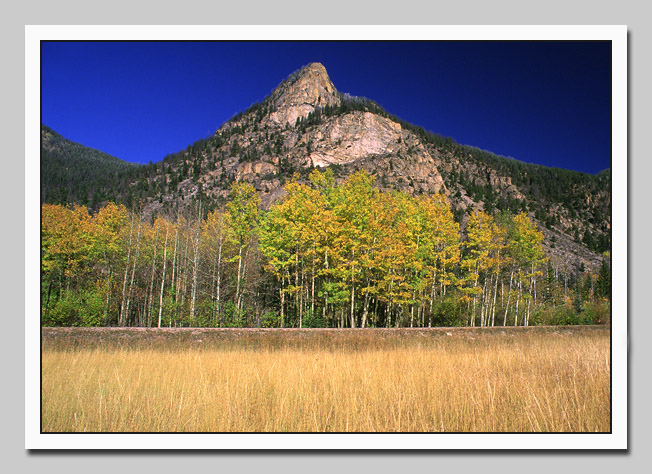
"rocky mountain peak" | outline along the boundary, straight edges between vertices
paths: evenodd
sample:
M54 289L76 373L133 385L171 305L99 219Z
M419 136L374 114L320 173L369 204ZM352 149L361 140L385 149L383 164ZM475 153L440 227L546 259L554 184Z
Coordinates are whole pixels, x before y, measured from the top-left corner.
M305 117L318 106L323 107L327 105L339 105L340 99L338 92L331 81L325 68L321 63L314 62L309 64L290 76L287 80L280 84L268 99L275 110L270 115L270 120L279 124L289 123L294 124L299 117Z

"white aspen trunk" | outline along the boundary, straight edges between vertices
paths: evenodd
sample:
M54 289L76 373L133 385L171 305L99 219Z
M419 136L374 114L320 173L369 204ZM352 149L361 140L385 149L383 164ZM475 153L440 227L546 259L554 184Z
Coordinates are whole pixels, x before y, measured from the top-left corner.
M355 270L352 270L352 279L351 300L351 307L350 318L351 328L355 328L355 317L354 313L355 299L355 285L353 279L353 271Z
M491 307L493 288L493 275L490 275L488 281L489 282L485 281L485 287L487 288L486 293L485 300L484 323L485 326L490 326L490 319Z
M414 304L412 304L410 310L410 327L413 328L414 324Z
M299 284L299 263L298 256L299 250L297 245L295 252L295 310L295 315L299 315L299 328L303 327L302 326L302 317L300 305Z
M398 328L399 328L401 322L402 316L402 306L397 304L397 305L392 304L392 312L394 312L394 306L398 306L398 309L396 310L395 323L395 327Z
M353 263L352 267L351 280L351 307L350 318L351 328L355 328L355 317L354 313L355 299L355 285L354 278L355 266ZM355 257L355 253L353 250L352 255L352 261Z
M484 327L484 316L485 298L486 300L485 294L486 278L485 276L485 280L483 283L482 290L480 298L480 327Z
M385 323L386 328L389 328L391 325L391 304L389 301L385 309L386 321L386 325Z
M392 309L393 304L391 300L388 303L388 312L387 323L387 327L390 327L391 323ZM389 294L390 298L391 298L393 286L393 281L392 277L393 269L392 267L389 272L390 280ZM398 327L398 321L396 321L396 327Z
M413 289L412 298L412 302L410 312L410 326L412 329L414 322L414 309L416 298L416 289ZM416 252L418 252L420 241L420 237L421 236L417 235L416 250ZM416 282L416 278L417 272L415 269L414 274L415 280ZM418 316L417 314L417 318L418 320Z
M136 249L135 253L130 282L127 294L125 309L125 318L128 318L129 314L129 310L131 298L135 276L136 267L139 254L140 244L140 238L142 221L139 215L139 223L137 235Z
M110 267L109 272L107 278L107 288L104 317L104 325L108 325L109 310L110 302L110 298L112 282L112 272ZM50 296L49 293L51 289L52 283L52 279L50 279L48 290L48 301ZM46 315L47 313L47 308L48 302L46 302Z
M429 308L430 314L432 314L436 288L436 270L433 270L432 277L432 281L430 297L430 302Z
M216 294L216 312L219 321L221 314L221 303L220 299L221 287L221 267L222 251L223 241L222 232L221 232L220 237L218 241L218 250L217 271Z
M211 311L211 326L215 326L217 322L217 316L216 301L215 294L211 293L212 304ZM216 283L217 265L216 260L213 259L211 269L212 267L211 278L211 283L209 287L212 293L212 289L216 288Z
M471 326L474 327L475 325L475 320L476 314L475 316L476 298L475 291L472 293L474 294L473 298L472 309L471 322ZM473 287L474 291L477 286L477 283L479 276L476 276Z
M519 277L519 279L517 293L517 298L515 312L515 317L514 326L517 326L518 318L518 310L520 299L522 287L522 282Z
M315 315L315 256L316 250L314 241L313 241L312 264L311 287L311 313L314 318Z
M418 304L417 309L417 318L419 322L420 320L420 327L425 327L425 317L424 312L425 314L425 309L423 299L423 293L421 296L421 302Z
M176 303L175 320L175 326L182 324L182 320L180 320L179 308L183 311L185 310L185 296L187 264L187 255L188 243L187 230L185 233L182 228L182 233L180 236L181 242L180 242L177 267L177 281L175 299Z
M413 289L412 296L412 302L410 312L410 326L412 329L414 322L414 307L416 303L416 289ZM414 274L415 280L416 282L416 277L417 273L415 270ZM417 315L417 321L418 319L418 313ZM417 249L418 247L418 242L417 244Z
M497 272L496 274L494 292L493 298L491 320L491 325L493 328L495 324L495 317L496 299L498 291L497 292L498 286L499 275Z
M249 247L246 247L245 254L243 258L241 281L240 293L238 303L238 309L242 311L244 295L246 290L246 280L247 268L249 257Z
M510 276L510 280L508 292L508 296L507 303L505 307L503 326L506 326L506 323L509 307L511 296L514 269L512 267L512 270Z
M235 301L237 310L239 311L239 298L241 281L242 259L242 254L243 246L242 243L239 247L238 264L237 282L236 286Z
M179 223L177 218L177 224L175 227L175 240L173 258L173 266L172 270L171 283L173 287L175 295L174 296L174 302L176 307L177 296L178 292L175 277L177 257L178 241L178 232L179 228L178 223ZM169 319L169 327L173 326L172 325L172 312Z
M300 319L300 327L301 327L304 308L305 294L306 290L305 277L305 263L302 255L301 262L301 283L300 288L301 288L299 297Z
M322 311L322 313L324 321L326 320L326 316L328 301L328 292L324 290L324 305ZM326 248L325 255L325 269L328 270L328 248Z
M534 268L534 263L532 266L532 277L533 299L533 306L536 307L536 298L537 294L536 289L536 280Z
M533 294L535 294L536 288L535 290L534 283L534 277L531 277L530 280L529 292L530 297L528 300L527 308L526 313L525 326L529 326L529 323L531 311L531 307L535 305L535 301L533 301ZM533 303L533 305L530 304Z
M280 312L280 324L281 328L284 328L284 310L285 298L285 294L283 290L283 278L281 278L281 286L279 291L280 293L280 303L281 307Z
M131 253L132 242L133 226L133 215L131 219L129 240L128 249L127 259L125 265L125 270L123 282L122 295L121 306L118 325L124 327L125 313L126 294L129 264Z
M188 257L189 243L191 239L190 235L186 235L185 246L184 250L183 263L183 272L180 271L181 283L181 306L185 309L185 303L187 294L188 274ZM190 233L190 229L188 229L188 234Z
M201 217L201 202L200 205L200 212L194 243L193 270L191 293L190 314L190 320L194 321L195 317L196 301L197 288L198 278L198 269L200 250L200 239Z
M472 312L472 316L471 327L475 327L476 314L475 312L477 297L475 291L478 285L479 275L479 262L476 262L476 266L475 270L476 274L474 281L473 288L473 293Z
M152 265L150 286L149 293L148 305L147 310L147 326L150 327L151 325L151 313L153 296L154 286L155 269L157 252L158 236L158 232L159 230L157 226L155 237L154 251Z
M365 328L367 318L368 314L369 298L369 294L368 290L365 294L364 302L363 307L363 311L361 323L360 327ZM369 280L367 278L367 288L369 288L369 284L370 284Z
M549 297L551 295L551 291L549 283L549 280L550 278L548 265L546 265L546 269L545 286L545 297Z
M167 226L167 221L166 224L166 235L164 247L164 261L163 266L161 283L161 287L159 295L159 305L158 324L158 328L162 328L161 327L163 304L164 288L166 271L167 255L167 250L168 236L169 230Z

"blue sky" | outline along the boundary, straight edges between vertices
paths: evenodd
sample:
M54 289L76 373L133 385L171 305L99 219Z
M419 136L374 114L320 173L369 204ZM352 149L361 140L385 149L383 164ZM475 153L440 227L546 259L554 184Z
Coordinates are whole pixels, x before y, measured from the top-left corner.
M154 162L210 134L236 113L263 99L290 73L311 62L322 62L338 90L373 99L389 112L415 124L463 143L528 162L594 173L610 167L610 44L606 42L188 42L184 43L71 42L43 42L42 47L42 122L67 138L132 162Z

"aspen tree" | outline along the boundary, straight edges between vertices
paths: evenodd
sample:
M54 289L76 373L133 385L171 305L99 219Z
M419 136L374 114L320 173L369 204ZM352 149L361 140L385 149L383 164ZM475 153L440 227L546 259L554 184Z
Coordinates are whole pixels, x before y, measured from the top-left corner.
M525 213L521 212L513 217L508 233L508 241L507 246L510 256L514 261L517 286L516 312L514 326L518 325L518 308L522 297L528 300L523 302L524 306L523 324L528 325L531 300L535 288L534 279L541 274L539 267L545 260L542 247L543 235ZM523 284L527 285L527 294L523 295Z
M176 306L178 291L178 285L176 281L177 257L178 242L179 226L179 220L177 214L177 221L175 224L175 239L173 256L172 263L173 265L171 279L172 290L172 294L174 297L173 301L175 308L174 312L176 315ZM172 327L172 314L170 314L169 321L169 327Z
M196 298L197 294L198 270L200 251L200 241L202 218L202 207L200 201L196 225L195 236L193 240L193 249L194 253L193 260L192 281L190 309L190 320L194 325L195 318Z
M131 299L133 291L134 282L137 265L139 254L141 242L142 217L139 213L137 216L138 220L138 227L136 241L136 247L129 286L127 291L125 308L124 312L123 321L123 326L127 324L127 318L129 318L129 312Z
M215 313L218 319L220 318L221 310L222 263L225 240L226 226L225 218L224 214L217 210L207 214L204 230L204 235L203 240L206 244L213 257L215 272L214 284L215 294Z
M155 229L155 237L153 249L152 265L151 270L151 276L150 283L148 300L147 305L147 326L150 326L152 301L153 297L154 283L156 260L159 230L159 226L156 221L154 225Z
M238 249L238 255L231 260L238 263L236 287L234 301L238 312L242 311L242 293L243 295L242 283L246 275L243 274L243 256L248 249L258 229L260 197L253 187L250 183L234 183L229 194L229 201L226 207L226 213L229 230L229 239Z
M291 254L289 250L290 248L290 239L285 231L285 219L283 202L272 206L262 222L260 229L260 242L261 250L266 259L265 269L274 275L280 284L279 292L280 302L280 319L281 327L284 327L285 320L284 319L285 295L287 291L284 287L284 283L289 272Z
M472 297L472 302L471 325L475 327L475 319L476 315L475 311L477 298L480 298L482 306L481 309L481 318L483 315L485 302L484 297L486 287L477 285L481 276L486 278L485 272L488 267L488 260L492 245L492 233L494 225L493 218L482 211L472 214L469 218L466 229L467 238L464 244L465 250L465 254L461 263L461 267L465 274L464 278L465 284L463 291L468 297ZM472 282L472 286L468 285Z
M126 294L128 273L130 262L132 243L134 217L132 213L130 220L130 226L129 239L127 247L127 256L125 262L125 269L123 281L122 292L122 296L121 307L119 315L119 326L124 326L125 316L125 305L127 298Z
M161 281L161 286L159 296L159 305L158 322L157 327L161 328L162 317L163 309L163 301L165 281L167 260L167 251L169 228L168 223L165 219L164 221L166 233L164 246L163 265Z
M93 223L95 228L95 238L96 258L106 266L106 280L105 315L104 319L106 324L108 324L109 318L109 306L113 281L114 267L116 267L122 242L120 240L126 221L129 217L127 209L122 205L119 206L111 202L109 202L97 212L93 219Z
M361 170L348 177L346 181L335 190L333 211L341 222L342 252L343 259L337 272L344 287L349 284L350 296L350 327L356 327L355 307L356 297L356 287L364 278L361 257L371 248L369 229L370 210L368 204L376 199L378 191L373 185L375 180L366 171Z

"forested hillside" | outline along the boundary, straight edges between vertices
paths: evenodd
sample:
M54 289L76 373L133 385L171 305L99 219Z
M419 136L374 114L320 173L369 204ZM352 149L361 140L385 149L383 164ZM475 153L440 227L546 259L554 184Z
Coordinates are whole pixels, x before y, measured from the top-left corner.
M121 160L105 153L68 140L45 125L41 125L41 202L55 204L80 204L95 209L104 202L116 200L126 192L134 178L138 165Z

